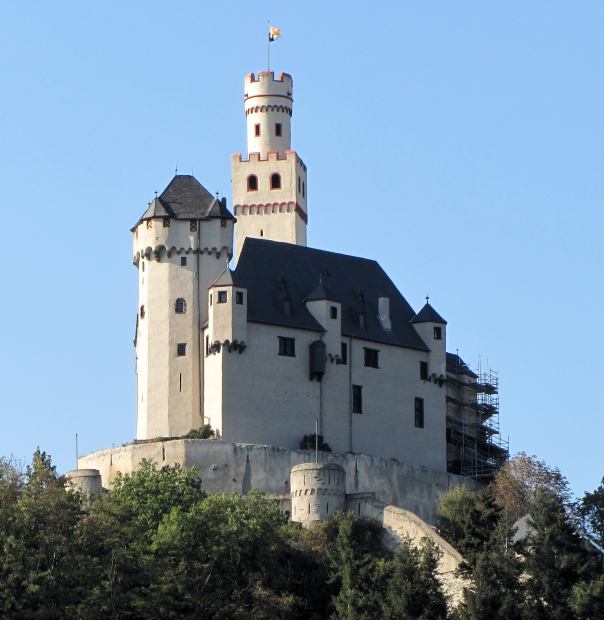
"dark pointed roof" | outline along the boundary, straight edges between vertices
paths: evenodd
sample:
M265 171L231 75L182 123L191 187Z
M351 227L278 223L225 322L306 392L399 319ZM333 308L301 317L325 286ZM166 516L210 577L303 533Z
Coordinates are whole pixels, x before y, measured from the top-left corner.
M438 323L446 325L447 322L439 315L429 303L426 303L420 311L411 321L413 323L423 323L427 322Z
M463 360L459 355L446 352L446 371L452 374L456 374L458 375L463 374L477 379L477 376L469 367Z
M235 219L226 206L226 199L219 200L211 194L191 175L176 175L160 196L155 198L137 224L144 220L159 217L167 217L184 220L217 218L226 219Z
M304 302L317 290L317 279L322 269L327 269L323 291L327 286L329 298L341 302L341 327L343 335L357 337L365 340L423 350L429 350L410 322L416 314L376 261L323 251L302 246L248 237L243 246L235 273L248 288L248 321L304 329L320 332L325 330L312 315ZM384 331L378 318L378 297L389 297L392 331ZM355 309L359 305L359 288L364 292L364 308L366 312L366 328L361 327ZM282 281L286 281L287 293L292 303L291 314L284 314L280 297L283 293Z
M239 278L235 272L231 270L227 267L225 270L209 288L220 286L235 286L241 288L246 288L244 283L241 282L241 278Z
M315 287L311 293L306 297L305 302L312 301L327 300L332 301L339 302L340 300L336 298L321 280Z

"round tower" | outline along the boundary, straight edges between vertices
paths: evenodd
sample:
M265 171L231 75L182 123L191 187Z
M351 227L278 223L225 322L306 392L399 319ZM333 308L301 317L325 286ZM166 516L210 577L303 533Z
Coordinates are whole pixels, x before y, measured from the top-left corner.
M303 463L292 468L291 475L291 488L292 520L301 522L305 525L309 525L314 522L325 520L337 511L345 509L346 491L346 473L342 466L334 463Z
M246 76L244 101L247 124L247 137L248 153L259 152L261 157L266 157L268 152L277 151L279 158L285 158L285 151L291 149L291 122L293 99L293 81L290 75L281 73L279 79L275 80L274 72L260 71L257 78L253 73Z
M100 471L96 469L79 469L66 472L67 486L82 493L82 500L84 508L88 509L92 502L94 496L102 491L102 481Z

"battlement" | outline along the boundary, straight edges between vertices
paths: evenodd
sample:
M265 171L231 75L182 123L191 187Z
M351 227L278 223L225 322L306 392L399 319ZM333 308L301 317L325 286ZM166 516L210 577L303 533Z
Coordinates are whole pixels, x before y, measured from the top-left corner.
M306 166L294 150L285 150L285 157L279 157L278 151L268 151L266 157L262 157L259 152L251 152L247 159L240 153L232 154L232 162L244 163L256 163L266 161L294 161L302 167L305 172L307 170Z
M245 100L255 97L272 97L270 96L281 97L293 101L292 95L293 93L293 80L290 74L280 73L278 79L275 79L274 72L270 71L259 71L257 79L253 72L245 77Z

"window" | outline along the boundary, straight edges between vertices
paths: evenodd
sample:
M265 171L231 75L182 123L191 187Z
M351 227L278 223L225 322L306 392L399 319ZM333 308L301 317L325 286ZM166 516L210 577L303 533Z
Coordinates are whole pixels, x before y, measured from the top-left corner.
M163 227L165 228L169 228L170 226L170 218L163 218Z
M364 366L374 368L379 368L378 359L379 354L378 350L368 348L364 348Z
M251 175L249 176L248 177L248 188L247 186L248 191L257 191L258 189L258 179L256 175Z
M186 301L182 298L178 298L175 303L175 312L183 314L186 313Z
M341 343L341 359L340 363L344 365L348 364L347 363L347 343Z
M275 136L279 136L278 137L282 136L282 124L280 123L275 123Z
M420 379L425 381L429 380L428 366L428 362L422 361L419 362L420 366Z
M283 302L283 308L284 314L289 315L291 315L292 314L291 309L291 301L287 300Z
M442 328L440 327L434 327L434 339L438 340L442 340Z
M420 398L415 398L415 428L424 428L424 399Z
M330 315L331 319L337 319L338 314L336 306L331 306L330 309Z
M302 196L305 197L305 184L306 183L302 182Z
M298 177L298 193L302 192L301 191L301 180L299 175Z
M362 413L362 386L356 385L352 385L352 412L360 414Z
M238 291L237 293L236 291L236 304L241 305L243 305L243 292Z
M261 125L259 124L255 124L255 136L258 137L261 135Z
M213 301L212 297L213 297L211 293L210 292L209 299L210 306L212 306L212 301Z
M219 291L218 294L218 304L227 303L227 291Z
M276 173L275 173L271 175L271 189L281 189L281 178L280 174Z
M141 319L145 318L145 307L146 306L142 305L140 307L140 317Z
M365 318L364 314L359 314L358 317L359 321L359 325L361 328L365 328Z
M186 350L187 344L185 343L179 343L177 346L177 355L180 356L186 356Z
M145 264L143 259L142 264L142 270L144 273L145 269Z
M190 232L197 232L198 228L196 227L198 226L197 221L190 221Z
M295 357L295 339L293 338L279 337L279 355L284 356Z
M181 266L186 266L187 264L187 257L181 257L180 262Z

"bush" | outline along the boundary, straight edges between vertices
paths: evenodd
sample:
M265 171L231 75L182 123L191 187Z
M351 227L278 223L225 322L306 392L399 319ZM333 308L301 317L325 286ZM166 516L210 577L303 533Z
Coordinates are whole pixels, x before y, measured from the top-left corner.
M215 432L209 424L205 425L198 429L192 429L186 434L180 437L182 439L209 439L214 438Z
M316 434L308 434L303 437L299 444L299 449L304 450L315 450L316 446ZM318 450L325 452L330 452L332 451L329 445L323 439L322 435L318 435Z

